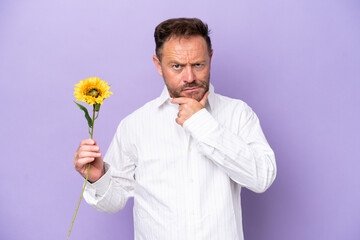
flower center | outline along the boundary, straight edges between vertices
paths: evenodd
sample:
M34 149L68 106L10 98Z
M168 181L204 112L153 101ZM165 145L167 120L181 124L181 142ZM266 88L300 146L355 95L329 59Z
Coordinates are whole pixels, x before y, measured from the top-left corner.
M99 93L97 89L90 89L92 90L88 91L88 95L89 95L96 98L97 96L98 98Z

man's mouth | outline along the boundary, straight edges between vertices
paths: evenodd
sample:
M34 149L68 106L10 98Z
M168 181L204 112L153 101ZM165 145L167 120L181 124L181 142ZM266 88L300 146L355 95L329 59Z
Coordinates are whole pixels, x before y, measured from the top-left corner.
M197 91L201 88L197 87L192 87L190 88L186 88L182 90L185 92L190 92Z

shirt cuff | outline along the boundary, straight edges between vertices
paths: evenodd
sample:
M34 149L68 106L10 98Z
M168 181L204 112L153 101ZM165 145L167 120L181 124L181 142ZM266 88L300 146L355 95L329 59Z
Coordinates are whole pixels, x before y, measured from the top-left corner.
M86 186L86 190L94 196L103 196L109 187L110 183L111 175L111 171L110 166L108 163L104 162L104 167L105 173L100 179L93 183L88 183Z
M183 127L186 131L190 133L194 139L200 140L209 132L217 128L219 124L208 111L204 108L194 114L188 119L184 122Z

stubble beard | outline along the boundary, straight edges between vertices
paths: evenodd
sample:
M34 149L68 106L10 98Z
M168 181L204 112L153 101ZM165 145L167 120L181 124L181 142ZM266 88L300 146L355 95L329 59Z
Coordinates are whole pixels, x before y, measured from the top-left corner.
M197 80L193 82L184 84L184 85L179 88L175 89L172 88L167 84L166 77L163 73L163 78L171 97L177 98L181 97L185 97L192 98L198 101L200 101L203 97L205 93L209 90L210 74L208 75L206 81L197 81ZM199 88L203 90L202 93L201 92L199 96L199 92L187 93L182 92L187 88L191 88L195 87Z

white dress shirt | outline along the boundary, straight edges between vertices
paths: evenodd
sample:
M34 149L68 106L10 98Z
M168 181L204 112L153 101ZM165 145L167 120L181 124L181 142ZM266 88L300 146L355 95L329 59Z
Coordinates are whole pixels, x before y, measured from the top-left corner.
M263 134L257 116L247 104L240 100L233 99L214 93L214 88L210 84L210 92L205 108L199 111L185 121L182 127L175 122L178 111L178 104L173 104L165 86L160 97L149 102L121 121L104 159L106 172L104 176L95 183L87 185L84 197L89 204L99 211L114 213L122 209L130 197L134 197L134 208L133 208L135 239L172 240L201 240L220 239L218 240L243 239L240 192L243 186L255 192L264 192L274 181L276 174L276 166L274 154Z

